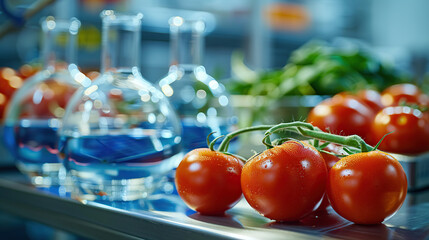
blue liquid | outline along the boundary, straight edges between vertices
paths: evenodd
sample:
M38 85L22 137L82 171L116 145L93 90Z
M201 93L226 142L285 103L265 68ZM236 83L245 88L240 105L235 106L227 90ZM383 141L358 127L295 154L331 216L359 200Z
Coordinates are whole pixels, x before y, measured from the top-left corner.
M146 135L137 137L129 135L95 135L76 138L64 138L60 144L65 147L60 151L65 153L65 165L68 170L73 170L79 172L89 172L103 178L105 180L143 178L148 176L165 174L173 168L174 156L181 152L181 144L173 137L165 138L161 137L159 138L151 137Z
M4 126L4 139L6 145L16 160L23 163L33 164L56 163L60 163L60 160L57 155L58 151L58 147L57 143L58 139L57 134L57 128L49 125L50 120L38 120L34 121L28 120L22 120L17 126Z
M215 132L210 139L211 140L221 135L225 135L229 133L230 125L221 125L215 128L207 126L198 126L194 124L185 122L187 121L182 121L183 135L182 142L183 140L183 149L186 153L194 149L199 148L208 148L206 138L210 133ZM222 140L221 138L216 142L215 147L219 146ZM235 138L231 142L230 146L235 142ZM229 147L231 151L234 151L233 147Z

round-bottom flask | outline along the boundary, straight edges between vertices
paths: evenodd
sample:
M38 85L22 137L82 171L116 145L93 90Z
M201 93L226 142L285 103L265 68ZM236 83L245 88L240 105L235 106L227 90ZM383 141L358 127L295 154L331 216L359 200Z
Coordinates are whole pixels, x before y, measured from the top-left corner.
M204 38L205 23L201 20L187 19L180 17L174 17L170 19L170 38L172 57L172 64L169 69L168 75L163 78L159 81L159 85L162 91L170 101L180 118L183 130L183 144L184 154L194 149L207 147L206 138L211 132L216 137L227 134L236 128L237 119L234 115L229 95L224 86L206 72L205 68L201 63ZM238 143L234 138L229 147L231 152L237 151Z
M42 50L45 63L44 69L26 81L22 87L15 93L7 109L3 134L6 145L14 157L19 170L30 177L32 184L39 187L45 187L58 186L64 183L66 174L62 166L61 160L58 156L58 139L57 130L61 126L66 104L75 91L82 85L90 84L90 80L85 77L72 62L76 35L80 24L75 18L70 21L56 20L52 16L41 22L44 35ZM60 38L63 45L57 44Z
M71 176L75 187L72 196L81 199L93 200L126 201L143 198L155 190L164 180L166 175L174 166L176 159L181 151L181 128L178 120L164 95L142 77L137 66L140 40L141 14L135 16L129 15L118 15L109 9L102 13L103 23L102 69L101 74L92 85L77 92L67 106L61 136L60 148L64 156L64 163Z

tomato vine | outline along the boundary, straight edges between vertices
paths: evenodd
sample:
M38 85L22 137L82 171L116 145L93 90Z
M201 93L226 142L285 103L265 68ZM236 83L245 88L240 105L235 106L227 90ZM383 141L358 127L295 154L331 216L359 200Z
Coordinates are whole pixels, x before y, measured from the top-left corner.
M243 194L249 205L265 217L278 221L298 221L317 209L323 200L325 209L328 203L325 191L335 211L342 216L356 223L369 224L379 223L397 211L404 201L407 189L406 176L399 162L390 155L377 149L384 136L375 147L368 144L358 135L342 136L325 132L307 122L296 121L274 125L253 126L237 130L209 141L210 134L207 138L208 148L196 149L186 154L176 171L176 184L179 194L188 206L202 214L221 215L236 204ZM254 131L263 131L262 144L266 145L266 150L247 159L228 152L229 142L240 134ZM312 146L308 142L279 137L275 135L282 131L296 134L300 138L313 141ZM325 150L331 143L342 146L343 152ZM393 196L394 204L387 207L383 206L383 199ZM356 196L350 201L353 205L343 201L346 194ZM376 182L384 182L389 189L379 189ZM216 151L215 143L223 137L222 141ZM335 155L335 159L329 159L325 153ZM394 178L388 174L382 174L391 171L395 171ZM354 185L350 187L347 181L354 181ZM345 172L349 172L348 176L341 176ZM371 214L360 214L363 212L371 212ZM374 201L374 197L381 200ZM278 138L271 139L274 135Z

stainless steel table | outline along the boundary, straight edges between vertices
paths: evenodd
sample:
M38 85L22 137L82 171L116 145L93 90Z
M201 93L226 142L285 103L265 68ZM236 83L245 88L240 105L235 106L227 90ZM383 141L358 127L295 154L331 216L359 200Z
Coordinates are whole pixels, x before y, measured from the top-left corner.
M429 238L429 190L409 193L403 206L397 214L382 224L372 226L356 225L342 218L331 209L325 214L313 215L296 223L279 223L273 222L261 216L248 206L244 199L223 217L216 217L202 216L187 208L177 195L171 194L158 193L145 200L130 202L101 203L97 202L81 202L69 198L62 189L36 189L28 184L23 176L16 171L1 171L0 176L0 210L6 212L89 238L104 239L258 239L368 239L424 239Z

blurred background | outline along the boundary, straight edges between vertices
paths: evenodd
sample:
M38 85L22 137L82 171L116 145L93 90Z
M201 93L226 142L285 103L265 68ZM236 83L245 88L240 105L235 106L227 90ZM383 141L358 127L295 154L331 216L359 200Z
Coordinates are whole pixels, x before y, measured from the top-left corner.
M204 19L206 24L203 64L209 74L223 84L231 95L232 103L240 127L261 124L270 124L295 120L306 120L310 110L324 99L345 91L352 92L368 88L381 92L389 86L399 83L415 83L424 93L429 94L429 33L426 29L429 18L429 1L423 0L277 0L213 0L209 1L191 0L173 1L169 0L0 0L0 123L3 119L3 112L15 91L20 88L27 79L41 69L41 48L43 36L40 25L41 18L52 15L57 19L79 18L81 24L78 37L77 64L82 72L92 79L100 70L101 40L101 23L100 12L105 9L129 13L142 12L143 17L140 59L141 74L149 81L156 85L168 72L171 64L170 31L168 20L174 16L191 17ZM257 138L240 139L243 143L239 153L249 158L255 150L261 151L265 148ZM12 166L12 158L0 138L1 166ZM424 105L429 106L428 96Z
M224 84L233 95L258 97L263 95L271 100L267 103L265 98L260 104L263 108L273 102L285 106L299 104L314 106L320 99L296 99L280 100L289 95L332 95L343 90L348 90L365 85L380 91L387 86L397 82L410 81L422 86L424 90L429 54L429 32L424 30L429 17L426 11L429 7L429 1L381 0L374 1L368 0L295 0L283 1L261 0L239 0L233 1L219 0L207 1L185 0L181 1L159 0L155 1L119 0L2 0L0 16L0 67L9 67L18 71L25 64L38 66L41 36L40 19L48 15L66 19L77 17L82 23L79 34L77 63L84 73L100 70L101 19L98 14L104 9L111 9L123 12L140 12L144 14L140 60L142 73L148 80L154 83L167 73L170 62L169 31L168 19L174 15L203 17L207 25L203 63L209 73ZM363 69L352 69L361 74L361 80L352 79L353 84L345 84L340 88L331 88L348 81L349 76L335 72L344 62L352 66L365 62ZM335 63L333 73L324 65L317 67L316 55L325 55L329 59L342 58ZM286 76L299 82L293 89L279 87ZM237 97L236 108L254 106L254 102ZM254 117L243 125L254 123ZM292 118L301 118L299 113ZM302 69L301 66L315 67ZM15 82L15 87L22 85Z
M3 112L14 92L22 86L25 80L41 68L41 48L43 36L40 25L41 18L52 15L57 19L79 18L81 24L78 37L77 64L82 72L92 79L100 69L101 41L101 23L100 12L104 9L111 9L118 12L143 13L140 61L141 73L149 81L155 84L168 73L171 62L169 19L174 16L204 18L206 26L203 64L209 74L224 84L231 95L231 101L241 127L259 124L270 124L295 120L306 120L310 109L325 99L344 91L350 92L369 88L381 92L389 86L399 83L410 82L418 86L424 93L429 94L429 34L427 30L429 1L425 0L247 0L183 0L179 1L167 0L0 0L0 123L3 119ZM239 153L249 158L255 150L260 151L266 147L260 144L260 137L239 140L244 142ZM0 167L12 165L12 158L0 138ZM427 176L428 168L424 164L422 176Z
M218 0L204 2L193 0L176 1L162 0L155 1L119 0L52 0L48 1L22 0L5 0L2 4L12 13L18 16L43 1L47 6L26 20L12 18L10 14L3 10L0 14L0 22L2 26L11 21L17 28L0 39L0 65L17 68L26 63L38 61L40 36L39 20L44 16L51 15L60 18L76 17L81 20L82 26L79 36L79 48L78 63L84 69L97 70L99 66L101 22L99 14L102 9L111 9L127 12L141 11L144 15L141 59L142 71L149 80L157 81L167 71L169 64L169 37L168 18L175 15L201 14L205 16L208 27L204 63L209 72L221 79L231 78L231 57L234 51L240 51L244 54L245 64L254 70L282 68L287 62L292 51L312 39L320 39L330 41L340 37L360 40L371 47L379 56L398 67L411 73L417 78L423 78L428 67L429 33L424 29L429 18L425 11L429 8L429 2L422 0L409 1L401 0L381 0L377 1L365 0L356 1L348 0L299 0L281 1L259 0L238 0L234 1Z

